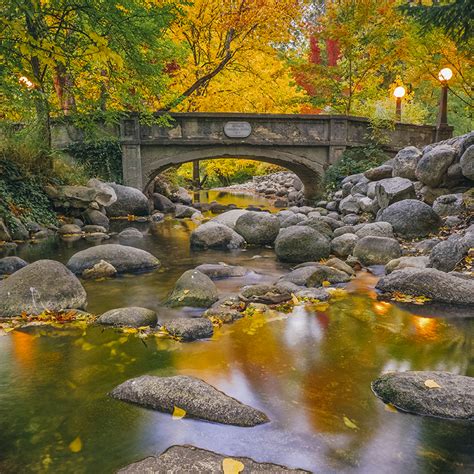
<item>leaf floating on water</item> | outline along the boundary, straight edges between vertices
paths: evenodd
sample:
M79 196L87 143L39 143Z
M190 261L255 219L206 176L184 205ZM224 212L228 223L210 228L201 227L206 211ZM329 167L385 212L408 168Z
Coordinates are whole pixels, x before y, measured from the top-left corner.
M390 403L386 404L384 406L385 411L391 412L394 413L398 413L398 411L394 405Z
M431 379L426 379L424 383L425 386L431 389L436 388L441 388L441 386L433 380Z
M81 439L78 435L69 445L70 452L77 453L81 451L83 446L82 443Z
M222 462L222 467L224 474L238 474L243 471L245 467L243 463L237 460L230 458L225 458Z
M174 406L174 411L173 409L172 417L174 420L178 420L184 418L186 415L186 411L183 409L176 406Z
M343 419L345 426L351 429L357 430L359 429L357 425L356 425L354 421L350 420L348 417L344 416Z

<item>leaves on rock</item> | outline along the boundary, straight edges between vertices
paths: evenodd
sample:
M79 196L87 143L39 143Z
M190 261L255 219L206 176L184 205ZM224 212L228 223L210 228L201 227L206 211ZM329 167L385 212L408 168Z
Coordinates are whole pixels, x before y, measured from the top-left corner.
M439 388L441 388L441 386L435 381L431 379L427 379L426 381L425 379L424 385L430 389Z
M184 418L186 415L186 411L180 407L174 406L172 417L174 420L178 420Z
M225 458L222 462L222 469L224 473L225 474L238 474L243 471L245 467L243 463L237 460L230 458Z

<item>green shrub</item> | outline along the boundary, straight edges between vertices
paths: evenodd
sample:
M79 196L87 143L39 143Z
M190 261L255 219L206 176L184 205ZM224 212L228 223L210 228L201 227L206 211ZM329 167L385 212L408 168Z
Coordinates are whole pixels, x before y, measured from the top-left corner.
M122 156L120 144L117 139L104 138L94 141L78 142L69 146L65 151L72 156L74 160L82 166L86 175L90 177L98 178L107 181L113 181L121 184L123 180L122 169Z
M380 165L389 158L380 148L374 145L368 145L370 146L349 148L344 151L340 159L334 164L329 167L325 174L324 181L325 187L327 191L332 191L339 187L342 180L347 176L363 172L369 169Z
M15 227L13 217L17 217L24 222L31 220L41 224L55 224L57 220L49 199L43 189L45 178L38 174L32 174L13 161L4 158L0 158L0 217L3 218L9 227Z

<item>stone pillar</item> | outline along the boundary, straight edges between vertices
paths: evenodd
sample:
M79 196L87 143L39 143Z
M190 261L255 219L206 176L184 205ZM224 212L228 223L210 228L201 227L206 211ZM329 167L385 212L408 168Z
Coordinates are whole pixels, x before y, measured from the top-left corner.
M142 166L140 145L138 144L134 145L122 144L122 154L123 176L124 185L134 187L142 191L144 186L142 172Z

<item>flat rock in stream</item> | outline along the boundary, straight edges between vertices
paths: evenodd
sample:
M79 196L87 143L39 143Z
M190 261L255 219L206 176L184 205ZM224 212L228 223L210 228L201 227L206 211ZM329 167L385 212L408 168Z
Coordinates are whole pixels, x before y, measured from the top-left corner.
M243 473L262 472L275 474L286 473L308 473L309 471L288 468L284 466L268 463L260 463L246 457L238 457L225 455L188 445L180 446L176 445L169 448L160 455L148 457L125 467L118 472L124 474L153 474L164 473L171 474L194 473L223 473L223 463L225 459L230 459L238 461L244 465Z
M191 341L199 339L211 338L213 334L213 326L210 320L205 318L193 318L191 319L181 318L166 321L161 325L173 336L178 337L185 341Z
M240 266L229 265L223 264L201 264L194 269L208 276L208 277L212 279L221 279L233 277L243 277L250 271L244 267Z
M373 392L386 403L390 403L401 410L419 415L466 420L474 420L474 378L440 371L408 371L384 374L372 383Z
M157 324L157 315L155 311L146 308L138 307L124 307L110 310L104 313L97 319L97 323L107 325L132 327L153 326Z
M244 404L220 391L202 380L194 377L181 375L169 377L163 377L144 375L127 381L118 386L110 393L110 397L166 413L173 413L176 406L186 412L186 416L208 421L245 427L249 427L268 422L268 417L263 412Z

